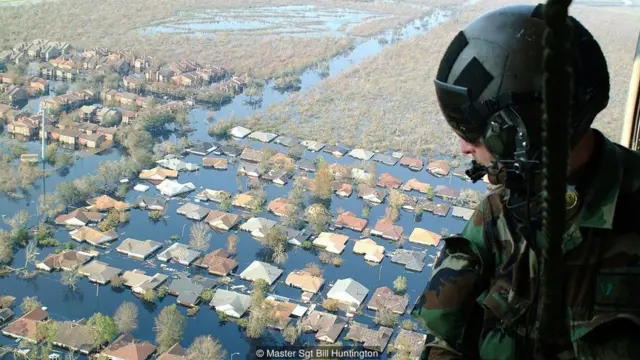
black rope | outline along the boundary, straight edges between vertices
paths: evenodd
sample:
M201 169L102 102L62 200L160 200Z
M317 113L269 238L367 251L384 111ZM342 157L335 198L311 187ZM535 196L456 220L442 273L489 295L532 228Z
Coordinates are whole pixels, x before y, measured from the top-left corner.
M566 174L568 166L569 148L569 124L571 116L573 85L573 75L571 67L570 41L571 29L567 20L571 0L548 0L544 9L544 17L547 28L544 33L543 82L543 144L542 165L543 191L542 226L546 247L543 252L541 282L542 298L539 316L538 343L536 347L536 354L545 359L557 359L564 350L568 350L567 346L571 344L566 319L566 308L563 290L563 272L562 243L565 226L565 210Z

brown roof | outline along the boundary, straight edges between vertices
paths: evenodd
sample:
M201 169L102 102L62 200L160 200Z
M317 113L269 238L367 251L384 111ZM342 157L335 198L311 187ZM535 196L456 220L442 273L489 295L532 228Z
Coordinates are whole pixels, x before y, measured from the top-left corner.
M402 190L406 191L410 191L415 190L425 194L428 193L431 186L430 184L422 182L415 178L413 178L409 180L402 186Z
M43 262L47 266L54 269L69 269L75 266L84 264L91 256L79 252L74 250L66 250L56 254L52 254L47 257Z
M401 239L403 234L403 227L395 225L389 219L385 218L378 221L375 226L374 231L375 233L379 233L380 236L387 239L396 240L396 241Z
M282 153L276 153L276 154L272 156L269 160L269 162L273 164L277 164L283 166L290 166L294 164L294 160L290 157Z
M236 225L240 220L240 216L235 214L223 212L216 210L211 210L204 221L210 225L210 226L218 228L224 227L229 229Z
M284 216L290 214L294 211L294 207L287 199L283 198L277 198L268 203L268 210L278 216Z
M215 275L226 276L234 269L239 265L234 259L230 259L228 254L225 250L221 249L217 249L210 253L205 256L201 264L202 266L207 267L210 273Z
M357 217L353 212L347 211L339 214L335 222L335 227L345 227L357 231L363 231L365 227L369 224L367 219L362 219Z
M203 166L210 166L215 168L216 169L227 169L228 164L228 160L224 158L203 157Z
M446 161L442 160L437 160L430 162L427 167L428 170L433 173L437 175L444 176L448 175L450 171L450 168Z
M129 360L145 360L156 350L156 346L146 341L140 342L133 337L129 332L120 336L103 351L102 354L113 357Z
M89 203L94 206L99 210L107 210L113 208L120 210L130 209L130 205L128 203L119 201L114 199L107 195L102 195L98 197L90 200L89 199Z
M300 270L297 270L290 273L285 280L285 284L296 287L309 292L313 293L317 293L320 289L324 283L324 279L321 277L314 276L304 271Z
M337 193L338 193L342 196L350 196L352 193L353 189L351 184L347 183L343 183L335 182L333 186L333 190Z
M385 172L385 173L381 174L379 178L378 179L377 185L383 187L396 189L400 187L402 184L402 180L390 174Z
M77 209L67 214L58 215L55 220L56 224L63 224L70 219L75 218L86 224L91 221L95 222L100 221L103 217L102 213L88 211L83 209Z
M156 168L142 170L139 175L139 179L145 180L149 179L158 180L169 178L178 178L178 171L174 170L167 169L160 167L154 167Z
M377 310L384 307L390 310L395 313L402 314L404 313L407 307L409 300L408 296L404 296L396 295L390 288L386 287L381 287L376 289L369 302L367 305L368 308L372 310Z
M50 314L41 308L36 308L16 320L3 329L2 331L15 337L26 338L35 341L37 340L37 324L41 321L45 320Z
M187 352L180 344L176 343L164 353L160 355L157 359L158 360L186 360L188 359Z
M400 165L408 167L412 169L420 170L424 166L424 162L418 158L414 158L405 156L400 161Z
M278 323L274 327L281 329L284 329L288 324L290 320L290 316L297 306L297 305L292 303L281 301L273 300L267 297L267 301L268 301L274 304L275 316Z

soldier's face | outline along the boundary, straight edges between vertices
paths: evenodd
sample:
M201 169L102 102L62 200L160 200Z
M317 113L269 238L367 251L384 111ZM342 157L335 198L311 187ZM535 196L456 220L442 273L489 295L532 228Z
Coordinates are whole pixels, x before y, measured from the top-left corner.
M491 165L494 158L488 150L483 143L472 144L460 138L460 151L464 154L470 156L477 162L482 165L489 166Z

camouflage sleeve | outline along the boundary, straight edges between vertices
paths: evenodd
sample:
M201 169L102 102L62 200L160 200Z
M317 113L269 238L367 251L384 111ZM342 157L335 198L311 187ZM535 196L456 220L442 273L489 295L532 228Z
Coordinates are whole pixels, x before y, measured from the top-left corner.
M479 308L475 301L488 286L488 278L483 275L483 267L489 268L488 262L492 261L491 253L485 241L484 221L477 221L482 219L482 209L477 209L473 219L465 226L461 235L446 238L444 247L436 262L431 279L413 311L413 315L426 326L429 332L436 340L428 344L429 359L434 360L477 358L477 347L479 340L479 328L472 326L471 320Z

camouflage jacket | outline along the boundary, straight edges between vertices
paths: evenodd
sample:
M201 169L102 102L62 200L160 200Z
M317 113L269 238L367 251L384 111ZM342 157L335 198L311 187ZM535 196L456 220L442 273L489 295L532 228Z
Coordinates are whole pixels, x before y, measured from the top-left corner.
M511 230L503 207L505 190L490 193L479 206L460 236L448 238L434 266L432 278L412 312L436 339L428 345L425 354L430 359L523 359L533 351L533 335L525 336L535 332L535 311L528 311L534 304L537 263L535 253L517 232ZM564 349L574 352L577 359L640 359L640 209L640 153L631 151L611 142L598 133L602 140L600 159L596 160L597 174L581 197L581 206L569 223L562 244L565 260L565 293L571 342ZM537 243L544 247L543 239L538 235Z

